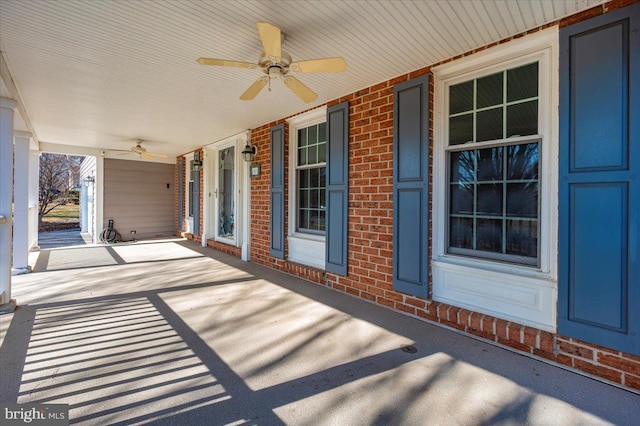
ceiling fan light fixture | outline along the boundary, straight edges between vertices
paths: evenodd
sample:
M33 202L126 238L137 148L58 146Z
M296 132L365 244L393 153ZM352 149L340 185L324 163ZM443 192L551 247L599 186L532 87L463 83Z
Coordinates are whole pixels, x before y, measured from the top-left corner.
M283 75L283 70L281 67L277 66L270 66L268 70L268 74L270 79L280 79Z

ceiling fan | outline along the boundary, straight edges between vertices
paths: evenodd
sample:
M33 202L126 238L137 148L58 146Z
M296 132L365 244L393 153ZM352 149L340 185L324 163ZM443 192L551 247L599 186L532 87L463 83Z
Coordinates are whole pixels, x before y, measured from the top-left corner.
M240 97L241 100L253 100L265 86L270 85L271 80L282 79L285 85L305 102L312 102L317 98L317 94L299 80L290 74L290 72L309 73L334 72L344 72L346 68L346 61L341 57L336 57L292 62L292 58L286 51L282 50L282 42L283 38L280 28L266 22L257 22L256 26L264 49L257 63L201 57L196 61L203 65L209 65L244 68L259 69L266 74L253 83Z
M144 158L151 161L154 157L163 158L167 158L167 155L162 154L158 153L148 152L141 144L145 141L141 139L136 139L136 145L129 150L125 150L113 149L109 150L119 152L121 153L117 155L125 155L135 153L133 154L138 154L139 158Z

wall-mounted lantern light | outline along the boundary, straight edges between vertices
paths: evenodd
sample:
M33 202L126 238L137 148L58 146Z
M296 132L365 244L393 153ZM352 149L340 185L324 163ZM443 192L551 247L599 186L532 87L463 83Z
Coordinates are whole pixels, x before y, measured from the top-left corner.
M83 179L85 186L89 186L91 184L95 182L95 178L92 176L87 176L87 177Z
M193 160L190 162L191 166L191 171L193 172L197 172L201 170L203 165L203 164L202 160Z
M244 149L241 153L243 158L245 162L252 162L257 152L257 148L255 146L251 146L249 141L247 141L247 143Z

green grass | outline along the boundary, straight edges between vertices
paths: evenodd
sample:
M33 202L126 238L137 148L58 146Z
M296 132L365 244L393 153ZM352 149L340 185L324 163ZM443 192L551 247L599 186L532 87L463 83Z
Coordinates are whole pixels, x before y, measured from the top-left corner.
M67 204L55 208L43 217L43 222L51 223L52 222L62 222L66 223L71 222L77 222L79 219L79 205L71 204Z

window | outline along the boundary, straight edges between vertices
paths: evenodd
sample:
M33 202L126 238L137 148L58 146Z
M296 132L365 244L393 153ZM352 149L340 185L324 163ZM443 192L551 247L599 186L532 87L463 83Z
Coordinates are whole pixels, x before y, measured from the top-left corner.
M298 130L296 180L298 205L297 210L297 231L322 234L325 230L326 184L326 123L321 123Z
M448 253L472 256L528 265L538 265L539 219L539 163L540 141L538 134L538 61L449 86L449 96L447 164L449 170L448 183Z
M288 183L288 227L287 231L288 253L288 260L320 269L325 269L326 253L325 237L326 225L326 118L327 110L324 106L288 119L289 148Z
M432 248L433 300L553 332L557 322L557 236L558 138L557 134L558 88L558 63L557 28L549 28L434 68L433 233Z
M193 196L194 188L194 182L192 177L191 176L189 182L188 187L189 185L188 192L189 196L188 197L189 202L188 203L188 217L193 217L195 197Z

